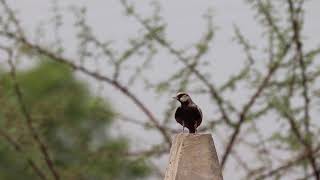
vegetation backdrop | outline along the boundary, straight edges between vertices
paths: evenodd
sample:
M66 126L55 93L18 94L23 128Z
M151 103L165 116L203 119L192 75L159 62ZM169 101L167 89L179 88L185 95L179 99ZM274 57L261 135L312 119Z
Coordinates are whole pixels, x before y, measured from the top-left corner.
M162 179L173 135L181 130L172 117L177 105L170 97L179 91L188 91L203 110L205 118L198 131L212 133L217 145L221 165L225 178L260 179L320 179L320 142L318 137L320 133L319 109L320 83L319 39L316 30L320 27L316 24L319 0L245 0L239 6L239 1L227 2L222 9L215 9L215 1L191 2L133 1L83 2L45 1L47 9L38 8L42 2L31 3L0 0L0 47L1 79L0 90L0 136L0 177L7 179L33 178L46 179ZM247 13L248 23L233 22L231 27L219 29L228 21L220 21L216 17L225 12L225 17L238 19L237 14ZM32 8L28 15L18 8L21 4ZM220 40L226 36L230 38L227 42ZM199 3L205 8L197 9Z

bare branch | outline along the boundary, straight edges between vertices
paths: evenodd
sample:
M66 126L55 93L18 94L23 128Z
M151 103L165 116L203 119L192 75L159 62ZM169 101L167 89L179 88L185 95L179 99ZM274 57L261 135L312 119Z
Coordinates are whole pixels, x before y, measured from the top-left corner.
M268 84L271 78L278 68L284 57L287 53L290 47L290 44L289 44L285 46L285 47L281 52L279 60L273 63L270 67L262 82L255 92L251 97L248 102L243 108L240 114L239 115L239 120L235 127L235 128L230 138L230 140L224 153L222 157L221 165L223 169L229 154L232 150L235 141L240 131L242 124L245 122L247 114L250 109L254 104L256 100L261 94L262 92Z
M310 100L308 92L308 84L307 80L308 78L306 72L306 64L305 64L303 52L302 47L303 46L300 35L301 29L301 21L300 23L298 17L300 13L301 12L297 12L297 11L294 7L292 0L288 0L289 10L290 14L290 18L292 25L293 33L294 31L293 39L295 43L296 51L296 58L298 61L300 66L302 82L304 102L305 103L304 108L305 108L304 113L304 119L306 131L309 135L310 133L309 127L310 115L309 109L310 104Z
M310 137L309 120L310 122L310 114L309 110L310 100L308 93L308 88L306 72L306 65L305 65L303 53L302 48L302 44L300 36L300 31L301 29L299 20L299 16L302 4L298 10L294 7L294 4L292 0L287 0L289 6L290 18L292 24L292 28L294 33L293 38L294 43L295 41L296 49L296 55L300 65L302 81L303 92L304 102L304 121L307 137L307 138ZM312 153L308 156L309 160L313 169L315 179L320 179L320 172L318 172L318 170L315 158ZM311 152L312 146L312 142L307 139L302 139L300 140L303 145L305 146L306 150L306 151ZM297 136L302 136L296 133L299 133L295 131L294 131Z
M9 37L14 39L19 42L31 49L41 54L49 57L53 60L61 63L67 65L73 69L81 72L100 81L103 81L111 85L121 92L134 102L144 113L152 123L160 132L161 133L168 144L171 145L171 139L168 133L165 128L161 125L160 124L153 114L134 94L121 84L119 82L102 75L96 72L91 71L87 69L82 66L77 65L73 63L74 61L69 60L63 57L49 51L37 45L33 44L24 38L19 38L14 35L15 34L9 33L4 33L0 31L0 34L3 34Z
M188 58L185 58L181 53L181 52L172 47L168 42L168 41L161 37L156 33L151 33L155 31L153 27L152 27L147 23L137 14L136 14L128 4L126 0L121 0L121 1L123 5L126 9L130 9L130 11L129 15L133 16L147 31L149 31L152 36L153 39L155 40L172 54L176 56L178 60L193 72L199 79L200 80L207 86L213 99L215 99L220 111L221 112L223 117L228 123L228 124L232 124L232 123L223 105L224 100L223 99L218 92L212 83L210 83L208 79L198 70L191 64L187 63L189 62Z
M263 179L274 176L282 171L286 170L296 165L307 158L311 154L318 154L320 150L320 146L317 147L317 148L310 152L304 152L299 155L295 158L291 158L285 163L284 164L277 167L268 172L267 172L256 177L255 179Z
M43 156L46 163L50 171L55 179L57 180L61 179L58 173L55 169L54 164L51 158L50 157L48 150L46 146L41 140L39 135L35 129L32 124L33 120L25 104L23 99L23 95L20 87L16 78L16 71L15 66L12 59L12 52L11 50L9 55L8 62L11 69L10 73L12 78L14 88L22 114L23 114L25 119L26 119L27 126L33 139L36 143L38 146L40 151Z
M0 2L9 16L12 21L16 27L17 29L17 33L19 36L20 37L24 37L24 33L22 29L18 19L16 17L14 12L9 6L6 1L7 0L0 0Z
M16 151L22 154L26 154L25 153L22 147L10 137L7 133L0 129L0 136L2 136ZM31 158L27 157L25 157L28 164L39 177L40 179L45 180L48 178L45 175L36 164Z

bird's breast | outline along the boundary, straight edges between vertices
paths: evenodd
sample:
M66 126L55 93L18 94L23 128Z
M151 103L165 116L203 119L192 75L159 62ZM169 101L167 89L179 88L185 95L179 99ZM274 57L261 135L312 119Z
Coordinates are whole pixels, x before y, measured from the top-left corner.
M199 118L199 113L197 109L198 108L194 108L186 107L184 108L182 108L181 113L181 118L185 120L189 120L191 121L195 120Z

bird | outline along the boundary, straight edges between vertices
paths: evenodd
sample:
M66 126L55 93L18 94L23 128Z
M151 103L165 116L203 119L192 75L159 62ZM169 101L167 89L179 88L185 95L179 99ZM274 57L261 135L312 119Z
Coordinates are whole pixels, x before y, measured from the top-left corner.
M178 92L173 98L177 100L181 103L181 106L177 108L176 112L175 113L175 118L177 122L183 126L183 134L184 132L185 127L187 127L189 131L189 133L196 133L197 131L197 127L199 127L202 121L203 116L202 113L201 109L193 102L191 98L187 93L183 92Z

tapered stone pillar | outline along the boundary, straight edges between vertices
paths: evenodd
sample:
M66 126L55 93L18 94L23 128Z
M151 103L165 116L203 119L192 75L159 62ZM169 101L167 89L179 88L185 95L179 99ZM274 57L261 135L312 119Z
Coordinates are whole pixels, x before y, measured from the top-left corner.
M170 157L169 164L166 170L165 180L223 180L218 158L214 144L211 134L197 134L181 133L176 135L174 139L173 144L170 151Z

